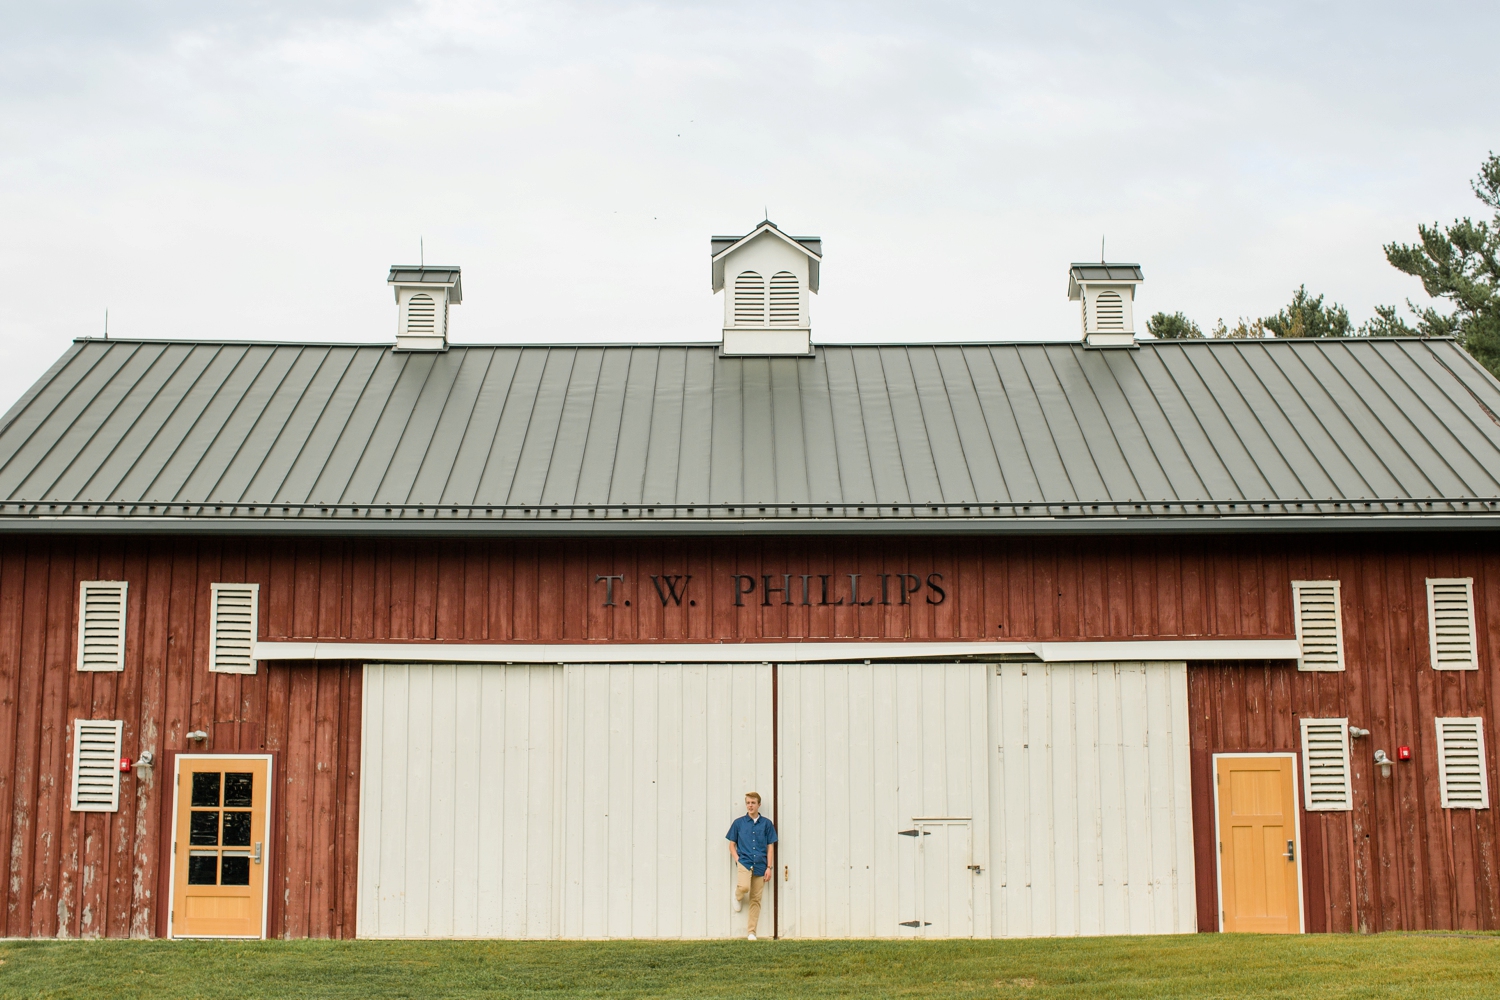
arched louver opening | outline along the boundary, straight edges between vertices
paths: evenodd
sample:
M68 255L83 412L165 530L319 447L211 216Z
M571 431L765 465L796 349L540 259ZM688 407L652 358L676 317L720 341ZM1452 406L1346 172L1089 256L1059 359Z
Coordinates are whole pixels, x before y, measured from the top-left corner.
M436 313L434 299L426 293L418 293L409 300L407 311L407 332L413 334L434 334Z
M770 287L770 324L796 325L800 318L800 297L797 277L789 272L783 271L777 273L772 277Z
M1099 294L1096 303L1096 316L1097 328L1102 331L1124 331L1124 314L1122 297L1116 292L1112 291L1105 291Z
M761 275L753 271L744 271L736 277L734 287L734 321L736 325L764 325L766 320L765 282Z

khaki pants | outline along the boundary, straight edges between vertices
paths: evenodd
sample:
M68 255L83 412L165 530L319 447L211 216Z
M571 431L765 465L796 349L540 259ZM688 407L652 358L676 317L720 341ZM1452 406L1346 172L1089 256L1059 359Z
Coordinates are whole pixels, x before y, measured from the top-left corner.
M761 906L762 895L766 884L764 879L753 875L751 870L736 862L736 875L735 898L743 902L748 894L748 933L756 933Z

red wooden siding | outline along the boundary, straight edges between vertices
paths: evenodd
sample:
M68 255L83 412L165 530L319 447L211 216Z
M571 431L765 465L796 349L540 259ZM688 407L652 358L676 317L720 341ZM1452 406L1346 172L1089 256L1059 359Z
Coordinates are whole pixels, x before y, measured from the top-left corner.
M1300 753L1300 717L1345 717L1372 735L1351 741L1353 812L1301 812L1305 903L1308 930L1351 931L1500 928L1500 827L1496 810L1444 810L1440 806L1434 719L1439 716L1484 716L1486 723L1491 788L1496 789L1494 692L1497 678L1495 651L1500 648L1500 566L1493 541L1481 536L1457 543L1385 542L1377 547L1324 543L1310 565L1309 578L1340 578L1347 668L1343 673L1304 673L1287 664L1192 664L1189 673L1196 870L1200 929L1217 927L1216 846L1214 837L1212 753L1222 752L1293 751ZM1425 580L1430 577L1474 577L1480 671L1434 671L1429 664ZM1393 757L1402 745L1412 747L1412 760L1397 763L1388 779L1372 761L1377 747Z
M454 541L0 537L0 843L9 844L3 933L17 936L162 934L166 877L159 853L171 752L188 751L186 731L208 729L210 751L271 751L278 776L270 919L273 936L351 936L354 929L361 675L357 664L263 664L254 677L207 674L209 584L261 583L260 637L359 641L550 642L754 641L760 639L1091 639L1151 637L1292 637L1290 580L1342 579L1348 673L1306 676L1287 666L1195 665L1190 673L1195 779L1202 804L1208 755L1217 750L1297 749L1297 714L1347 715L1374 735L1356 742L1356 812L1307 818L1304 858L1311 928L1500 927L1495 812L1446 812L1437 808L1432 719L1436 714L1486 717L1493 789L1496 736L1491 704L1500 636L1500 543L1482 536L1258 536L1006 540L915 538ZM84 717L125 719L128 756L150 747L162 759L155 772L128 775L119 814L73 814L68 808L71 720ZM1427 666L1426 576L1473 576L1478 612L1481 671L1438 675ZM126 671L80 675L74 668L78 582L89 578L130 581ZM800 605L800 574L810 574L816 602L822 573L847 598L848 573L862 573L862 595L878 594L880 573L940 574L945 600L859 607ZM793 574L794 604L733 603L735 574ZM1384 784L1364 765L1375 747L1413 746L1417 758ZM1212 854L1197 811L1200 909L1214 913ZM660 603L649 576L693 575L682 605ZM603 574L624 574L613 607L603 607Z

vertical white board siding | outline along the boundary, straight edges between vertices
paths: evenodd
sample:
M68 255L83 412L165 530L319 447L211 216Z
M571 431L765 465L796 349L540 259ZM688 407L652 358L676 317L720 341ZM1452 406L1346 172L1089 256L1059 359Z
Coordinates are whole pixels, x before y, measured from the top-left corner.
M989 801L986 678L990 666L982 664L783 664L779 668L779 732L780 932L783 937L917 937L922 929L902 924L918 918L925 896L915 836L901 836L921 818L961 818L973 820L975 861L987 866ZM975 879L976 919L973 933L989 935L987 875Z
M558 932L555 890L558 883L556 818L563 670L555 666L472 664L366 665L364 679L357 934L362 937L555 937Z
M767 664L588 664L566 666L561 936L569 938L700 938L729 936L735 929L731 904L733 873L725 834L732 820L743 813L744 793L759 791L766 815L773 815L771 670ZM773 912L767 895L759 929L768 935Z
M990 797L994 805L988 874L993 936L1095 935L1190 932L1196 930L1189 762L1186 667L1184 663L1008 663L990 667L989 701L991 746Z

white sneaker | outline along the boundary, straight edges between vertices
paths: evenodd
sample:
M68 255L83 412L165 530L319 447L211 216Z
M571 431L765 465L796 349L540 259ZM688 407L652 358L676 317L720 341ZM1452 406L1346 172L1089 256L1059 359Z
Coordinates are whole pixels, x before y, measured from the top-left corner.
M742 909L742 901L737 893L733 893L732 896L734 912L740 912Z
M748 935L747 941L753 941L757 940L756 936L753 932Z

